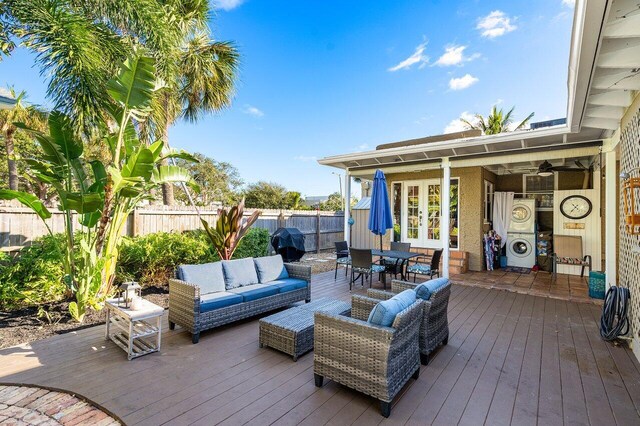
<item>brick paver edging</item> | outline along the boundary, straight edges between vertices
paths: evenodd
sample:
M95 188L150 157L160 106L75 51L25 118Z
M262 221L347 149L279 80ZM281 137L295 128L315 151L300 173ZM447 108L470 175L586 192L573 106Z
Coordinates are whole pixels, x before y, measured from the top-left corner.
M110 426L119 426L124 424L117 416L83 396L78 394L59 389L29 384L0 383L0 425L27 425L50 426L56 425L75 426L91 425Z

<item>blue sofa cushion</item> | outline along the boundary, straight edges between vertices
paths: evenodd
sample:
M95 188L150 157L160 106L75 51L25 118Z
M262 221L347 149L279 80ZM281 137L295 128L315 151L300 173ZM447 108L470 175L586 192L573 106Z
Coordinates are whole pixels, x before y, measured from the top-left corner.
M244 286L255 284L259 282L254 262L252 258L246 258L234 260L222 261L222 263L226 288L228 290Z
M225 281L221 262L215 262L213 263L209 263L197 265L180 265L177 269L177 278L186 282L197 285L200 289L201 294L225 291Z
M416 300L416 292L412 290L406 290L385 301L382 301L375 305L368 318L368 322L373 324L390 327L399 313L413 304Z
M256 258L254 260L256 270L258 275L259 283L269 283L269 282L289 277L288 273L284 265L281 255L274 255L276 256L271 256Z
M275 295L279 293L279 289L275 286L268 285L262 284L255 284L251 285L245 286L239 288L235 288L228 291L241 296L244 302L248 302L262 298Z
M279 293L283 293L291 291L298 289L307 288L307 281L301 279L293 278L284 278L273 281L269 282L268 285L277 287L279 289Z
M201 295L200 302L200 312L202 313L211 311L217 309L238 304L243 302L242 296L233 293L221 291L222 292L210 293Z
M430 300L431 295L436 291L445 286L449 283L449 278L438 278L431 280L427 281L416 286L415 291L417 297L424 300Z

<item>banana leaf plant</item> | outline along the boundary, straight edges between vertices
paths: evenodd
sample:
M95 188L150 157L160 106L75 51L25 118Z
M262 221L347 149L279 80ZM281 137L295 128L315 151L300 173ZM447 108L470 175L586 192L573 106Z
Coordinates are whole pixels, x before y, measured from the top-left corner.
M138 137L135 125L143 121L150 112L151 101L157 87L153 58L137 56L125 60L118 73L108 84L108 91L113 103L109 109L110 118L104 122L102 142L108 146L112 156L111 162L88 161L83 158L83 142L75 136L68 117L56 110L49 116L49 134L22 127L35 137L44 152L42 158L26 161L36 178L55 187L60 203L59 207L65 218L65 247L60 248L63 258L65 274L62 278L76 299L68 305L71 315L81 323L88 308L100 309L105 299L112 294L119 247L123 237L128 216L141 201L148 198L153 189L165 183L179 183L188 185L195 191L200 190L186 168L160 165L165 159L176 158L198 161L186 152L165 149L163 142L159 141L147 146ZM0 199L14 199L31 208L46 224L51 215L47 208L33 195L21 191L0 191ZM74 219L76 215L82 232L79 247L74 246Z
M224 208L218 209L217 213L218 217L214 227L211 227L206 220L200 218L203 225L204 229L221 260L230 260L232 257L239 243L246 234L249 229L256 221L261 213L261 211L254 211L246 220L243 220L244 212L244 198L239 204L228 209Z

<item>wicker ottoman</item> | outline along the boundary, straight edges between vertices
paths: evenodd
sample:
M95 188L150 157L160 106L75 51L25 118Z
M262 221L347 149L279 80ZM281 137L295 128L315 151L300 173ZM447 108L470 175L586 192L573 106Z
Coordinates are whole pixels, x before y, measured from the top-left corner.
M295 362L299 356L312 350L314 341L314 312L323 312L342 315L350 315L351 306L348 302L327 298L322 298L307 304L290 308L259 320L259 339L260 347L268 346L292 356Z

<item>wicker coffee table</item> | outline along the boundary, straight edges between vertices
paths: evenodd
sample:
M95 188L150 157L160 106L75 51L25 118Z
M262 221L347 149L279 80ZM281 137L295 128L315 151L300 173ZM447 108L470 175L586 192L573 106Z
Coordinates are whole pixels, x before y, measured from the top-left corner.
M327 298L322 298L307 304L291 308L264 318L259 321L259 339L260 347L268 346L292 356L295 362L299 356L312 350L314 342L314 312L324 312L343 315L350 315L351 306L348 302Z

